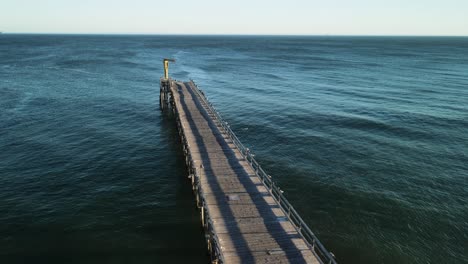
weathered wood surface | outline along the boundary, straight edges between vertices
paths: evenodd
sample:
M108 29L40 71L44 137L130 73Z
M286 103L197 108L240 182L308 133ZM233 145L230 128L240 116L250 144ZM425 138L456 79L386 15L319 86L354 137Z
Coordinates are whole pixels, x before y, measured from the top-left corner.
M200 100L195 91L196 87L191 83L174 82L171 88L174 102L177 109L196 169L203 189L208 213L213 221L214 231L219 239L221 249L225 263L320 263L305 241L284 214L279 206L262 183L249 163L244 159L239 151L216 122L208 107Z

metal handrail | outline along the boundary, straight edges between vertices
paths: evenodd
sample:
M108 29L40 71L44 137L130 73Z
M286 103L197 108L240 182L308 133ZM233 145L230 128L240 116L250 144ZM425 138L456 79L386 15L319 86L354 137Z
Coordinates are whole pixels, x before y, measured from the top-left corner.
M283 192L272 180L271 176L266 173L255 159L250 150L243 145L231 129L227 122L222 118L212 104L208 100L203 92L191 78L190 81L196 89L194 89L198 96L214 117L216 122L218 122L238 149L243 157L250 163L256 174L261 180L263 184L270 192L273 197L279 205L285 215L287 215L297 230L309 245L310 248L319 258L322 263L333 264L337 264L334 255L327 250L311 230L286 198L284 197Z

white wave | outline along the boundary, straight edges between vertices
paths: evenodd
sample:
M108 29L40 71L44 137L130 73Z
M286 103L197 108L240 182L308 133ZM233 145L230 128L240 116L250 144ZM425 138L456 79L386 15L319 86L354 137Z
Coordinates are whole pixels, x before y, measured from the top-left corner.
M177 61L171 68L172 73L170 74L178 78L188 79L201 80L210 80L211 76L205 71L200 68L196 67L196 60L201 59L194 53L180 50L176 52L172 57Z

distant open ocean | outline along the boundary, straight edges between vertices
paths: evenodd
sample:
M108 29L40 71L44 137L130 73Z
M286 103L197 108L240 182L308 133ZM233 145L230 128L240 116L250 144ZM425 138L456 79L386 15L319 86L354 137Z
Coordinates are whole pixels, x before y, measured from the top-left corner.
M169 57L178 61L170 67L170 75L179 80L194 79L244 143L284 190L287 197L327 248L335 254L339 263L468 263L468 37L324 37L159 36L33 35L1 34L0 39L0 263L208 263L202 230L185 168L174 120L159 111L159 77L163 75L162 58Z

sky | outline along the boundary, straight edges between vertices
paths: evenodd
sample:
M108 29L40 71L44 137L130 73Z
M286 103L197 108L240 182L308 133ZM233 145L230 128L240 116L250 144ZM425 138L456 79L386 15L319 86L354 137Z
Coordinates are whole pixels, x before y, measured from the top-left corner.
M468 0L284 0L280 1L274 0L169 0L165 1L153 0L0 0L0 31L7 33L81 33L104 34L235 34L248 35L252 34L277 35L441 35L468 36Z

